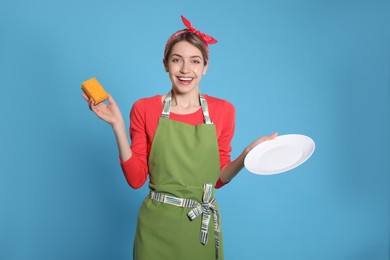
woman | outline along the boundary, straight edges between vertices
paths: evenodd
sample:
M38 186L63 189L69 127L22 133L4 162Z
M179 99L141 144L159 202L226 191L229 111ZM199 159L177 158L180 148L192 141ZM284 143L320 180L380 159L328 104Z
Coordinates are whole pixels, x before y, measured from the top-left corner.
M172 83L172 90L166 95L158 95L153 97L140 99L134 104L130 114L130 127L131 147L127 137L125 124L121 113L113 98L109 96L109 105L102 103L96 105L84 95L94 113L112 126L117 142L122 169L130 187L140 188L149 177L150 194L145 199L140 209L134 246L134 259L140 260L167 259L224 259L219 209L214 197L214 188L221 187L230 181L243 168L245 155L255 146L261 142L275 138L277 134L261 137L248 146L238 158L233 161L230 160L231 142L233 136L235 115L233 105L226 101L202 94L199 89L199 84L209 65L208 57L209 53L208 44L216 43L215 39L196 30L189 21L182 17L183 22L188 28L177 32L168 39L165 49L163 63Z

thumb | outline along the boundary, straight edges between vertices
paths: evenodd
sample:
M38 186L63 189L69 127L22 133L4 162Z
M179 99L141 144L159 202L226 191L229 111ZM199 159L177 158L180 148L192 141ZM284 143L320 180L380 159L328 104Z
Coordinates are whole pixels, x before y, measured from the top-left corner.
M116 103L112 96L109 94L108 96L108 100L109 104L116 104Z

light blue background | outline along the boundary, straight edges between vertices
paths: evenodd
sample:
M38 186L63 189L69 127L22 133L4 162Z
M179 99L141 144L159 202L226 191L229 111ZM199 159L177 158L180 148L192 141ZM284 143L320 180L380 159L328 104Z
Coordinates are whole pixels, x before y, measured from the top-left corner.
M201 85L203 92L231 101L237 109L236 133L232 145L234 158L255 138L277 131L281 134L299 133L311 136L317 144L315 154L303 165L287 173L271 176L256 176L244 170L228 185L218 191L217 196L222 210L226 259L305 260L383 260L389 258L389 104L390 66L389 39L390 1L311 1L307 0L293 1L97 1L1 0L0 5L0 87L1 91L0 180L0 260L130 259L138 209L147 191L146 185L139 190L132 190L127 184L120 169L115 141L109 125L94 117L81 97L80 82L95 76L115 98L128 122L128 114L132 104L139 98L167 92L171 85L161 63L165 41L174 31L184 28L179 17L182 13L199 29L214 36L220 43L211 46L211 66Z

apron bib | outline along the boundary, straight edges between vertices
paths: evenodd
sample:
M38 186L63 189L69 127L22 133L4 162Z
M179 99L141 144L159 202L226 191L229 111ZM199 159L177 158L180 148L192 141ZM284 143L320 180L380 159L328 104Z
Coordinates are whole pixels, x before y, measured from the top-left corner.
M220 231L218 206L214 199L214 186L220 175L219 151L215 126L209 118L207 103L202 94L200 94L200 100L204 117L206 123L195 126L169 119L171 98L170 92L164 102L164 106L153 141L149 159L149 171L151 196L146 197L141 206L138 217L136 235L134 245L134 260L191 260L224 259L223 252L222 235Z

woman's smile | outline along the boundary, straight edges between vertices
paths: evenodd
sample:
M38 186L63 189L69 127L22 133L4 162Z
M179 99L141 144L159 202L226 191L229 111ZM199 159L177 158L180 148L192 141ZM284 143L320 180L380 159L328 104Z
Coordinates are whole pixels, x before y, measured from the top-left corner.
M193 77L189 77L177 76L177 78L181 84L186 85L187 85L191 84L194 78Z

